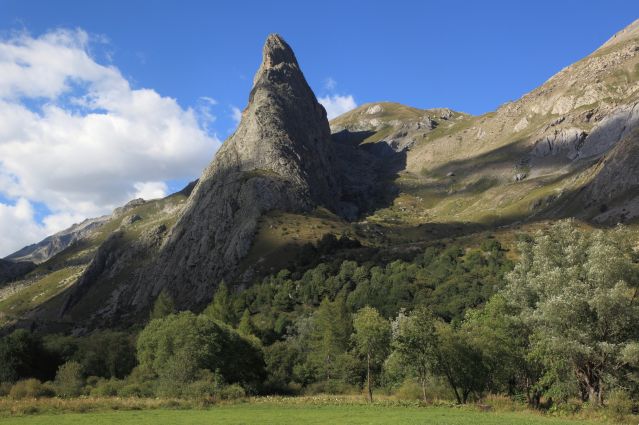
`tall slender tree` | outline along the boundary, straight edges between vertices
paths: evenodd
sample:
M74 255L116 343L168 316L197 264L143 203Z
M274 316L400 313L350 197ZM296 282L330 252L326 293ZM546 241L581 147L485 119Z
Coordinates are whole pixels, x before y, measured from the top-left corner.
M415 373L419 379L422 391L422 399L426 400L426 385L428 377L435 371L437 357L436 352L438 342L435 324L435 319L431 311L424 307L419 307L406 316L402 311L392 323L392 344L393 348L403 363L410 367Z
M377 368L381 365L388 354L390 347L390 339L391 335L390 324L387 320L380 316L379 312L375 309L371 307L364 307L355 314L353 322L354 329L353 338L357 351L366 359L367 379L366 377L367 394L369 402L373 402L373 394L372 390L373 386L373 369Z

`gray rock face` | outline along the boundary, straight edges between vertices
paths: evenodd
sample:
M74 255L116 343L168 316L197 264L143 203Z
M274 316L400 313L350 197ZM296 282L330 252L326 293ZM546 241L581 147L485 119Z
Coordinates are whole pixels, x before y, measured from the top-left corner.
M555 130L539 139L535 144L532 153L534 157L559 156L564 157L570 160L576 159L579 154L581 146L586 136L585 132L576 128L566 128L568 129Z
M208 302L220 281L234 272L240 260L247 254L257 229L259 216L271 210L308 211L319 205L340 213L341 186L338 181L339 174L334 165L336 159L325 110L318 102L305 80L292 50L279 35L269 35L263 50L263 61L255 77L247 108L243 111L241 123L235 133L225 142L201 177L178 220L161 249L158 258L146 273L149 277L125 290L131 294L119 298L136 306L146 305L164 288L169 289L179 307L191 307L199 303Z
M639 215L639 131L636 130L624 138L593 167L594 178L578 191L576 201L584 205L583 216L595 223L608 225L612 225L636 220Z
M634 104L624 105L605 117L593 130L585 140L579 156L585 158L594 157L602 154L608 151L620 141L631 133L633 129L639 126L639 102L635 102Z

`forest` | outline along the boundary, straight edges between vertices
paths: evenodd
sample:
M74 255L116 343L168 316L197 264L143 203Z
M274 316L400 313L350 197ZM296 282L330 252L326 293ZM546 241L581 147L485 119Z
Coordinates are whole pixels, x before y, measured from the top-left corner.
M177 311L168 292L160 293L144 326L117 330L102 330L81 336L31 333L20 329L0 339L0 394L13 398L99 396L195 398L221 400L254 395L346 394L363 393L370 402L379 394L390 394L424 401L449 400L459 404L482 401L487 395L501 395L536 409L560 409L575 405L610 406L630 414L639 396L639 260L630 230L622 227L609 230L584 230L568 219L532 234L519 234L516 252L508 253L495 238L487 238L472 248L453 242L431 246L413 255L384 263L375 259L360 261L319 255L315 265L293 271L282 270L242 290L221 282L210 304L201 312ZM314 248L317 252L340 241L331 235Z

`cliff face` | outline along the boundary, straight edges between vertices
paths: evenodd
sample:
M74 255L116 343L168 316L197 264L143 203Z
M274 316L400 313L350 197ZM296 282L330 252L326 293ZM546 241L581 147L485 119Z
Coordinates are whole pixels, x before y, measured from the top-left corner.
M194 187L164 199L129 205L85 233L69 228L70 233L79 235L69 246L50 244L22 250L21 255L63 249L12 286L12 294L33 284L56 286L49 301L34 301L18 313L8 308L3 313L59 321L74 327L97 327L125 324L147 317L147 310L162 289L169 290L179 308L198 309L208 303L221 280L241 286L288 266L306 243L315 243L328 233L356 238L367 247L396 252L413 249L437 239L474 232L481 228L504 229L538 221L570 216L601 224L634 223L639 216L639 138L639 20L590 55L561 71L532 92L485 115L474 116L442 108L423 110L389 102L362 105L328 123L325 112L307 84L291 48L277 35L268 36L248 103L236 132L226 141Z
M339 156L344 156L346 148L333 144L325 110L317 101L302 73L292 50L280 36L273 34L268 37L264 46L262 63L255 76L248 104L242 115L242 119L235 133L226 141L203 173L172 228L156 232L161 237L145 237L129 243L123 238L112 239L96 258L76 287L67 297L61 315L66 315L89 292L91 287L104 278L115 280L113 270L127 270L134 261L144 257L153 257L125 277L126 285L118 284L102 313L116 318L146 308L163 288L169 290L179 308L192 308L210 301L216 287L221 280L236 276L238 263L248 252L257 231L259 218L268 211L306 212L320 206L342 215L355 215L359 208L351 202L342 202L342 192L352 198L353 188L348 186L349 179L342 178Z
M319 104L304 78L293 52L284 40L277 35L269 35L264 47L262 63L254 79L254 85L238 128L231 138L226 141L202 176L187 204L184 212L170 234L153 271L153 285L135 295L136 302L155 294L163 287L168 287L174 295L178 304L183 306L209 299L219 281L233 272L240 259L248 252L260 217L265 212L275 209L286 211L308 211L319 204L338 212L341 192L333 164L335 156L330 139L330 131L324 108Z

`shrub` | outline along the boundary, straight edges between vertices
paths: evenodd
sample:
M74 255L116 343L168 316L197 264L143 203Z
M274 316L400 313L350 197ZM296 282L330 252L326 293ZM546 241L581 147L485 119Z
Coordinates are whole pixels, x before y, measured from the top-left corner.
M565 401L557 403L552 404L549 410L550 413L554 413L562 415L573 415L578 413L584 408L584 404L581 400L570 398Z
M222 400L233 400L242 398L246 396L246 391L241 385L237 384L232 384L224 387L220 389L219 394L219 398Z
M123 386L117 390L117 395L121 397L150 397L154 395L154 392L150 384L131 383Z
M49 384L43 384L38 380L34 378L22 380L13 385L9 393L10 397L15 400L27 398L52 397L55 393Z
M9 382L1 382L0 385L0 397L8 396L11 389L13 385Z
M403 382L401 386L396 390L395 395L399 400L421 400L422 396L422 391L421 387L414 379L408 379Z
M60 366L56 375L55 381L56 391L59 396L64 397L72 397L79 396L81 393L84 385L82 373L82 366L77 362L73 361L69 361Z
M611 417L616 421L623 421L626 416L631 414L633 407L633 403L630 397L627 392L620 389L617 389L610 392L607 401L607 409Z
M220 385L210 380L199 380L190 384L184 389L183 394L186 397L199 399L197 398L213 399L217 397L220 391Z
M176 315L172 314L164 318L151 321L139 335L137 342L139 364L141 369L145 369L160 377L162 390L168 393L172 392L171 386L176 384L184 386L196 381L201 370L205 369L222 371L224 379L231 382L253 383L258 384L264 381L264 362L260 348L254 345L252 340L244 337L228 326L203 315L197 316L190 312L183 312Z
M107 380L103 379L96 384L90 391L90 395L94 396L105 397L114 396L118 395L119 390L125 385L125 381L114 379Z

